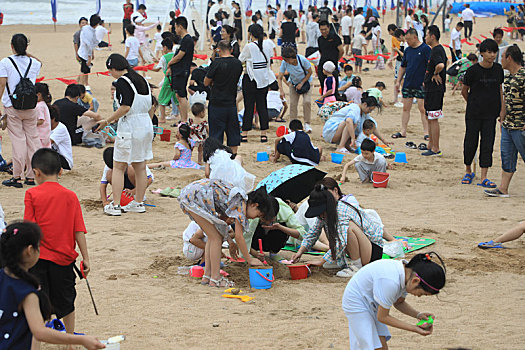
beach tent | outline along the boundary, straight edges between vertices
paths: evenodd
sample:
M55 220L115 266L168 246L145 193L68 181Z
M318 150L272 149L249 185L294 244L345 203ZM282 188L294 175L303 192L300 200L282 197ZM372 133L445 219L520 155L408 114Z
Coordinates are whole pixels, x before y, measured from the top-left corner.
M470 2L458 3L454 2L451 9L450 13L455 14L459 13L465 9L464 4L470 4L470 8L475 12L473 13L479 14L488 13L498 15L504 15L506 11L510 10L511 5L517 6L518 5L508 2Z

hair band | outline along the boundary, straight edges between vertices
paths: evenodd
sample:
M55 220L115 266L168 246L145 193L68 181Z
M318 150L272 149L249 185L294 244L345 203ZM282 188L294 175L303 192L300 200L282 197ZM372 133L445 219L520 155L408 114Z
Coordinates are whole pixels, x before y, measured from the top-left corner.
M18 233L18 229L16 227L13 231L13 235L16 235Z
M415 272L414 272L415 274L420 280L422 282L430 288L435 291L438 291L439 293L439 289L436 289L436 288L432 286L421 278L421 276L420 276Z

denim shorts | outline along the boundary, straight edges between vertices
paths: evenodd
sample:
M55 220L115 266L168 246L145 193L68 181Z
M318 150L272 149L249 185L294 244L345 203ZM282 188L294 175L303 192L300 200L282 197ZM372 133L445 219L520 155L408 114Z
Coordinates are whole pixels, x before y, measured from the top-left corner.
M129 64L132 68L138 66L138 58L133 58L135 59L127 59L127 60Z
M518 152L525 163L525 131L517 129L515 130L502 127L501 130L501 141L500 146L501 152L502 168L504 172L511 173L515 173L518 159Z

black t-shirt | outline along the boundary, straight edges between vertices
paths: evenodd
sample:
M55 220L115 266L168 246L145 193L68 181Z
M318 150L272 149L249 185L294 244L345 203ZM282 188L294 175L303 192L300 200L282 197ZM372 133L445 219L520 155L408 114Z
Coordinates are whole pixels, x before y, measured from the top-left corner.
M282 41L284 42L291 43L295 43L295 40L296 36L295 36L297 28L297 24L294 22L284 22L281 24L282 34Z
M445 51L442 45L438 45L431 49L430 58L427 65L427 68L424 79L424 89L429 92L436 91L445 91L446 81L446 70L447 56ZM443 82L440 85L431 80L435 71L435 67L442 62L445 66L443 70L439 74Z
M318 39L318 45L321 56L319 64L320 68L326 61L332 61L337 67L337 63L339 59L339 51L338 49L339 45L342 45L342 41L338 35L332 32L330 32L327 38L320 36Z
M195 69L194 69L191 75L191 80L195 81L197 85L203 85L204 83L204 79L209 69L209 67L199 67Z
M329 18L332 13L332 10L328 7L324 6L320 8L319 9L319 20L322 21L329 21Z
M113 86L115 86L116 90L115 95L120 105L132 106L134 100L135 94L132 88L128 82L124 78L119 78L117 81L113 82ZM148 95L148 90L147 81L139 75L130 76L127 72L124 76L128 77L134 85L138 93L142 95Z
M467 69L464 79L464 84L470 88L467 102L466 113L466 119L495 119L499 116L501 109L501 102L500 89L504 79L504 73L502 67L499 63L494 63L491 68L484 68L478 63Z
M53 105L58 107L60 114L59 119L66 127L70 135L71 139L72 145L76 145L82 143L82 133L83 135L82 127L77 127L78 117L83 115L87 110L87 109L74 102L71 102L68 98L63 98L54 102Z
M175 27L175 19L173 19L169 22L170 28L170 32L174 34L176 34Z
M243 70L242 63L236 57L218 57L211 64L208 72L206 76L207 77L213 80L211 90L210 105L221 107L232 107L236 105L237 87L238 82Z
M192 38L188 33L181 40L179 49L176 51L175 56L181 51L185 53L182 59L178 62L172 65L171 66L172 75L177 75L183 72L187 72L189 74L191 64L193 59L194 49L194 42Z
M400 62L402 62L403 58L403 56L398 54L396 57L396 60ZM405 49L404 45L401 44L399 50L403 53L404 53L404 49Z

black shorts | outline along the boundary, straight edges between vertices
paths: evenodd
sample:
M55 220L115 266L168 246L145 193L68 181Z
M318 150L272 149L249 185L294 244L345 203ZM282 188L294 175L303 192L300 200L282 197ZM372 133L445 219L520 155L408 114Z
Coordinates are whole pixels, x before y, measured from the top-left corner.
M348 35L343 35L343 42L345 45L349 45L351 42L351 37Z
M81 73L86 74L87 74L91 72L91 68L87 65L87 61L81 58L80 57L81 65Z
M291 157L292 151L292 145L287 141L283 139L277 144L277 151L281 154Z
M237 108L235 105L231 107L225 107L215 106L210 104L208 111L209 136L218 139L222 144L224 137L224 133L226 133L227 141L228 147L239 146L241 141L241 134L239 121L237 112Z
M71 168L67 160L63 155L59 154L60 162L61 160L61 165L62 169L67 170L71 170Z
M442 110L443 106L444 92L440 91L431 91L425 93L424 103L424 107L426 112L427 118L430 120L439 119L443 117Z
M383 252L383 248L372 242L371 241L372 246L372 250L370 262L371 262L382 259Z
M177 96L181 98L186 98L187 96L187 85L189 76L189 72L185 71L183 72L179 72L172 74L172 78L171 85L172 90L176 92Z
M74 304L76 297L75 281L76 277L73 267L74 263L66 266L59 265L47 260L39 259L36 265L30 269L30 272L35 275L40 283L42 291L48 295L52 306L52 313L54 313L58 319L60 319L68 315L76 309Z

